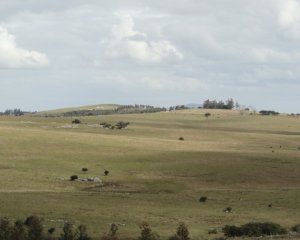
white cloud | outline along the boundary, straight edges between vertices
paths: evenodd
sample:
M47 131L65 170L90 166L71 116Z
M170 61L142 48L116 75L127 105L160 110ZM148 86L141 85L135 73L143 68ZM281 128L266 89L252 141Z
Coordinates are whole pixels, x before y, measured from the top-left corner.
M300 38L300 5L299 1L295 0L283 0L281 1L280 1L278 6L279 10L279 23L283 29L287 30L291 37L298 38Z
M15 38L14 35L10 34L7 30L6 28L0 26L0 67L8 68L12 68L35 67L39 67L44 66L49 64L49 61L46 55L35 51L30 51L25 49L19 48L16 44Z
M112 58L129 58L139 63L160 63L164 61L173 60L182 60L183 56L181 52L169 41L164 39L157 41L151 41L146 33L142 33L134 30L134 19L130 16L123 16L121 21L118 25L114 25L112 29L112 38L105 52L105 55Z

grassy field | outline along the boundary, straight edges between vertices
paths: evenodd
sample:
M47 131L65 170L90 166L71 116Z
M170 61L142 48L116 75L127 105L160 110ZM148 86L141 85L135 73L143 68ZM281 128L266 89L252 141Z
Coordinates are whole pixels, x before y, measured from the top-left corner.
M119 224L120 237L137 237L139 233L139 224L144 221L149 222L153 229L163 237L173 235L179 222L184 221L188 226L193 239L215 238L207 233L210 228L221 228L226 224L242 224L252 221L273 221L288 227L300 223L300 118L285 116L265 116L242 114L237 111L211 110L212 116L207 118L203 115L208 110L181 110L183 111L148 114L117 115L81 118L81 125L71 126L72 118L47 118L39 116L7 117L0 116L0 217L21 218L34 214L44 217L45 226L60 229L65 221L86 224L91 235L98 237L109 229L111 223ZM84 177L99 177L104 181L103 186L89 182L72 182L61 179L75 174ZM97 126L101 122L115 123L121 120L130 122L129 128L122 130L114 130L102 129ZM205 204L198 201L201 195L209 198ZM227 207L232 207L232 214L222 211ZM90 169L87 173L80 172L83 167ZM105 169L110 171L107 177L103 173ZM183 137L185 141L179 141L178 137Z

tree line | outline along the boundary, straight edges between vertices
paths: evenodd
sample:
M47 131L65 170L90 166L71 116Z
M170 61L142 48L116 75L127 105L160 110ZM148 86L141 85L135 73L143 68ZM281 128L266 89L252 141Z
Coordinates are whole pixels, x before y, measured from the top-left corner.
M203 108L206 109L233 109L235 107L239 107L239 105L237 101L234 101L231 97L229 100L228 98L225 102L221 100L217 101L218 100L210 100L208 99L203 102Z

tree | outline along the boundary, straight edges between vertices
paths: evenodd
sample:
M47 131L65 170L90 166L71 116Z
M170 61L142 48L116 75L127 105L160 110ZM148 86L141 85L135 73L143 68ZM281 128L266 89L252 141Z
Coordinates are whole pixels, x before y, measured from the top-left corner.
M184 225L186 224L182 222L182 224L181 222L177 228L176 235L179 236L180 239L183 240L187 240L191 239L189 237L189 231L186 225Z
M43 231L43 227L41 219L36 216L30 216L25 220L25 224L28 228L28 238L31 240L43 240L44 236Z
M15 224L13 228L12 235L12 239L15 240L24 240L28 239L27 236L28 236L27 233L25 225L22 220L17 220L15 223Z
M0 240L6 240L10 239L12 234L12 230L13 230L11 225L8 219L6 218L2 218L0 222Z
M140 225L141 232L141 236L137 239L140 240L157 240L159 239L159 235L153 232L152 231L152 230L150 226L147 222L145 222Z
M59 240L76 240L76 238L75 234L73 230L73 224L67 222L66 224L65 222L63 229L63 233L60 235Z
M82 225L80 225L77 230L78 239L77 237L76 240L90 240L92 239L88 236L87 231L87 230L86 226Z

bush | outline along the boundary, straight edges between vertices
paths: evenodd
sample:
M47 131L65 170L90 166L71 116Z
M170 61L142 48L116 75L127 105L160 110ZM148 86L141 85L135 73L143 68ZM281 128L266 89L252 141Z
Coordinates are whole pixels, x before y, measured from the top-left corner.
M300 224L296 224L298 225L294 225L291 229L291 231L295 232L300 233Z
M6 218L2 218L0 221L0 239L3 240L10 239L12 234L12 227L8 219Z
M78 119L74 119L72 122L72 124L80 124L82 122Z
M206 202L207 201L207 197L206 196L202 196L201 198L200 196L199 202Z
M21 220L17 220L15 223L14 228L13 226L12 232L11 239L18 240L26 240L28 238L27 231L25 224Z
M204 115L206 118L211 116L211 113L207 112L209 113L205 113Z
M137 239L140 240L159 240L159 235L153 232L152 231L152 230L149 224L145 222L140 225L141 232L141 236Z
M74 181L78 179L78 176L77 175L73 175L71 176L70 177L70 181Z
M73 226L72 224L67 222L66 224L65 222L63 229L63 233L60 235L59 240L75 240L76 238L75 239L75 234L73 230Z
M232 212L232 208L230 207L225 208L223 211L226 212L231 213Z
M129 122L125 122L121 121L119 122L115 125L116 130L117 129L122 129L127 127L130 123Z
M286 229L285 229L278 224L266 222L264 223L248 223L240 227L234 226L230 226L226 225L223 229L224 235L228 237L237 237L242 236L257 237L267 235L280 235L287 234L287 233Z
M87 229L86 226L82 225L80 225L77 230L76 235L77 236L79 237L76 237L76 240L91 240L91 238L89 237L87 233Z
M43 229L42 220L36 216L30 216L25 220L25 224L28 228L28 239L33 240L40 240L44 238Z
M109 173L109 171L107 170L106 171L105 169L104 174L106 177Z
M184 138L182 137L179 138L180 141L184 141Z
M83 173L84 172L87 172L88 170L88 168L82 168Z
M208 234L218 234L218 229L216 228L212 228L208 230Z
M187 240L191 239L189 237L189 231L186 225L184 225L186 224L182 222L182 224L181 222L177 228L176 234L180 239L181 240Z

